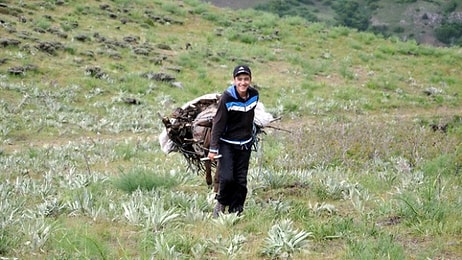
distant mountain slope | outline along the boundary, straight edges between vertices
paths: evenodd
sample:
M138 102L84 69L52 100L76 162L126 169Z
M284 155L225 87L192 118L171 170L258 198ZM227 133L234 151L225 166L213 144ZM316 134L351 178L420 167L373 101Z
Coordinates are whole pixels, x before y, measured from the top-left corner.
M203 0L203 2L207 2L218 7L225 7L243 9L248 8L252 8L259 4L264 4L270 1L266 0L251 0L245 1L239 0L235 1L223 0Z
M384 0L348 0L334 1L312 0L290 0L286 1L266 0L248 1L238 0L234 1L212 0L208 2L220 7L243 8L254 8L275 13L281 16L292 15L300 16L312 21L317 21L332 25L342 25L385 35L398 37L402 40L414 39L416 42L436 46L462 45L462 2L455 0L442 0L428 1L404 0L398 1Z

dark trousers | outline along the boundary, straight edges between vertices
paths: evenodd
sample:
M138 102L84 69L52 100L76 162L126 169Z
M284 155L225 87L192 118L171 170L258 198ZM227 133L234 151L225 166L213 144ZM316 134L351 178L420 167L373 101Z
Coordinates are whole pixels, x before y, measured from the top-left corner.
M219 170L219 192L217 195L217 199L222 205L229 206L229 212L242 212L247 193L247 177L251 152L250 147L230 144L222 142L220 144L220 153L222 156L218 164Z

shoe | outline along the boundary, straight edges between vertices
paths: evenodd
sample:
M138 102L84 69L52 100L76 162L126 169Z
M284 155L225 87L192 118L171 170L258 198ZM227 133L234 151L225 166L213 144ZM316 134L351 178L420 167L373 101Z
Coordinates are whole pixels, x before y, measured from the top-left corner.
M243 208L242 206L238 206L238 207L230 209L229 212L230 213L235 213L238 215L236 216L241 216L242 212L243 212Z
M225 206L221 204L221 203L217 201L217 203L215 207L214 206L213 214L213 218L216 218L220 215L219 214L224 212L225 210Z

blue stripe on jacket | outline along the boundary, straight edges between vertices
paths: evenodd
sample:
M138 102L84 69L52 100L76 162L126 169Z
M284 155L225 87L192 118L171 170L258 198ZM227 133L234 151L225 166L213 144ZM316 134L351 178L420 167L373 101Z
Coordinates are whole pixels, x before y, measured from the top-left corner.
M227 102L226 105L228 111L238 111L245 112L249 111L254 108L257 104L258 100L258 96L254 96L244 102L236 101L231 102Z

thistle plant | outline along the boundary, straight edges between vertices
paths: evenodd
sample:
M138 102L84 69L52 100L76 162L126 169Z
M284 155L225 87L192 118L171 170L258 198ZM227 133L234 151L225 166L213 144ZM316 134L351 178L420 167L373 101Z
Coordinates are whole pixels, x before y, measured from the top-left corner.
M57 216L61 214L66 207L66 205L61 201L57 198L55 197L45 201L37 206L37 214L40 216L44 217L53 216Z
M26 240L25 245L31 247L32 250L41 250L45 244L49 239L51 234L53 231L52 225L48 224L44 218L37 218L32 221L27 221L22 224L22 231L26 236L27 242Z
M265 242L262 254L269 257L276 258L287 259L292 257L294 253L301 251L306 248L307 244L307 238L313 233L304 231L299 231L293 228L293 223L290 219L286 219L274 224L268 232L268 236L265 238Z
M95 201L91 192L86 189L84 189L83 193L80 195L75 197L74 201L70 202L68 202L68 207L71 212L70 215L73 216L77 216L81 214L92 217L94 220L98 217L102 210L103 210L101 206L97 207L95 204Z
M176 250L175 245L169 245L168 240L167 242L163 234L160 234L155 238L154 243L155 248L153 253L151 257L151 260L160 259L181 259L182 253Z
M0 212L3 212L0 215L0 229L4 229L8 226L11 226L20 221L17 215L21 214L21 209L24 208L24 201L20 199L13 199L13 194L11 187L8 183L0 184Z
M207 200L207 197L198 193L190 194L184 192L172 191L164 195L166 206L175 206L179 208L187 210L190 209L195 209L199 211L207 211L210 205Z
M205 259L206 257L206 253L208 252L210 243L208 241L204 241L206 242L197 243L192 247L191 248L191 253L193 257L193 259Z
M176 207L170 207L167 211L165 208L165 204L159 192L153 191L147 193L138 189L130 195L130 201L122 203L123 213L124 217L132 224L142 226L148 229L152 229L154 231L158 231L164 228L168 224L178 219L181 215Z
M132 200L126 203L122 203L123 212L123 216L126 218L129 223L136 225L140 225L143 216L141 208L143 206L138 202L136 202Z
M216 252L223 254L226 258L227 259L238 259L238 254L241 250L243 245L247 240L245 236L239 234L235 234L232 238L228 239L221 237L223 236L218 236L216 239L211 241L213 248L216 248Z
M323 202L321 203L316 202L313 206L310 201L310 203L308 205L309 209L314 213L317 215L327 214L328 215L332 215L336 213L336 208L334 205Z
M275 213L275 215L280 216L285 214L289 212L291 208L290 204L287 202L280 199L276 200L269 199L268 203L271 208Z
M401 183L399 186L395 187L396 191L397 194L401 194L407 190L414 191L416 190L424 184L424 173L421 171L415 171L410 174L403 174L401 177Z
M338 200L339 199L350 199L353 194L358 188L358 184L352 184L345 180L338 180L337 178L330 176L326 177L326 178L319 181L320 185L318 188L317 193L323 198L329 198Z
M220 212L218 217L214 219L212 219L213 223L217 225L217 226L230 227L234 225L240 220L243 218L243 215L239 215L236 213L224 214Z
M290 175L285 174L287 173L281 172L270 171L266 171L262 173L262 181L264 186L266 187L275 188L279 188L287 186L289 184L293 183L295 180L294 176Z
M192 207L188 209L183 213L184 215L184 219L189 222L194 223L198 221L203 221L207 219L208 219L208 215L210 214L196 207Z
M146 227L151 229L155 231L158 231L165 227L168 224L175 221L175 220L182 215L178 214L176 208L172 208L165 210L163 204L155 201L153 201L150 207L142 207L145 214L146 220Z

